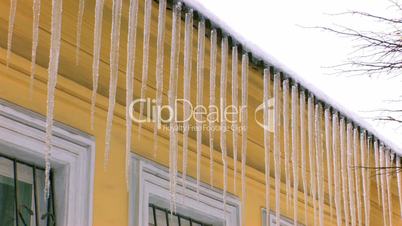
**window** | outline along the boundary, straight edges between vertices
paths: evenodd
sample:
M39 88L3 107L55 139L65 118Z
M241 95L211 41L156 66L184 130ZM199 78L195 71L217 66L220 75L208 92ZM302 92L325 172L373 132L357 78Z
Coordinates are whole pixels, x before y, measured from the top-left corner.
M170 215L169 206L169 199L170 195L169 190L168 169L167 169L152 162L141 158L133 154L132 160L133 174L131 180L129 225L134 226L138 225L173 226L224 226L226 217L226 225L236 226L240 226L239 220L240 214L240 202L237 197L228 194L226 213L224 216L223 210L222 193L220 190L212 188L208 185L201 185L199 202L197 199L196 182L192 179L188 177L185 194L181 185L181 179L178 180L176 199L177 199L177 210L175 215ZM168 221L165 219L168 215Z
M43 184L44 186L44 169L28 163L19 161L0 154L0 225L4 226L25 225L23 226L55 225L54 199L52 194L54 193L52 188L50 192L49 199L45 201ZM51 175L50 179L52 184L53 177Z
M95 151L93 138L81 132L56 122L54 124L51 165L52 169L52 191L50 197L50 202L45 202L43 193L44 179L44 155L45 145L44 141L45 133L45 122L44 117L0 99L0 226L16 225L16 215L19 215L18 226L33 225L37 226L48 225L66 226L73 225L92 226L93 184ZM36 216L40 217L37 225Z
M186 216L176 213L171 214L170 210L163 208L157 206L153 204L149 204L149 226L167 225L167 222L169 222L169 226L212 226L212 225L201 222L187 216Z
M269 216L269 220L270 224L268 225L272 226L292 226L294 225L293 220L288 218L281 215L280 218L280 224L278 225L276 222L276 216L274 212L270 211ZM262 224L263 226L267 226L266 221L266 209L262 209ZM298 225L302 226L302 224L298 223Z

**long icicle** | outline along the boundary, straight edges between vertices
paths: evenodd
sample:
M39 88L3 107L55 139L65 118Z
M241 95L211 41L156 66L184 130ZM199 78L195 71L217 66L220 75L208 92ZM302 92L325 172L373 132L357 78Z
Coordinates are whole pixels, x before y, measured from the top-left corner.
M303 184L304 204L304 215L306 223L307 225L307 214L308 198L307 177L306 166L307 162L306 153L307 149L306 132L305 110L306 106L306 101L305 92L301 90L300 95L300 132L301 148L301 152L302 180Z
M291 89L291 118L292 122L291 126L292 140L292 146L293 180L293 208L294 206L293 213L293 221L295 226L299 225L298 224L298 196L299 176L299 166L298 168L299 163L299 159L298 154L299 148L298 143L299 145L298 134L298 101L299 103L298 94L298 89L297 85L293 85ZM268 106L265 107L268 108Z
M281 175L280 168L281 170L280 162L281 158L280 156L281 152L280 147L280 121L281 117L280 108L280 74L275 74L274 77L274 133L274 160L275 182L275 204L276 222L280 222L280 188L281 182L280 175Z
M367 173L364 167L366 167L366 160L365 158L367 154L366 147L366 131L364 131L361 133L360 140L360 146L361 154L360 152L361 160L361 164L362 168L361 170L362 174L363 194L363 198L365 217L365 225L368 225L369 219L370 216L367 214L368 208L369 202L368 204L367 191L367 178L366 173Z
M387 149L385 153L385 160L386 166L385 164L386 170L385 169L386 177L386 182L387 192L388 208L389 226L392 226L392 208L391 189L391 173L392 173L390 169L392 168L391 163L391 154L389 149Z
M323 158L322 146L321 137L321 129L322 113L321 106L319 103L315 105L315 137L316 155L316 159L317 179L317 183L319 214L319 225L322 226L324 225L324 179Z
M269 123L269 99L270 77L270 73L269 69L264 69L264 75L263 79L264 85L264 90L263 97L264 109L263 107L264 113L263 117L264 121L264 140L265 162L265 203L266 213L265 217L266 221L266 225L269 225L270 201L270 148L270 144Z
M158 130L161 126L160 115L160 111L162 103L163 81L164 67L164 46L165 28L166 6L166 0L159 0L158 27L157 41L156 68L156 108L157 110L155 114L154 135L153 156L156 157L158 141Z
M227 223L226 209L227 177L227 155L226 132L226 122L224 112L225 107L226 109L226 99L227 77L227 68L228 46L228 38L224 37L222 40L221 49L221 66L220 89L220 118L221 122L220 135L220 143L222 155L223 169L223 205L224 221L224 225L228 224Z
M204 55L205 49L204 51L205 41L205 21L201 20L198 24L198 32L197 67L197 98L196 102L197 106L203 106L203 92L204 70ZM199 201L199 187L200 181L201 165L202 143L202 129L203 125L202 123L203 119L202 117L202 113L196 114L197 140L197 198Z
M8 29L8 34L7 47L6 60L6 64L8 68L11 53L12 43L14 28L16 11L17 7L17 0L10 0L9 20Z
M332 143L331 136L331 120L330 109L326 108L324 112L325 134L325 140L326 158L327 170L328 188L329 202L330 214L330 218L332 221L333 211L333 189L332 191L333 185L333 176L331 160L332 160L332 152L331 147Z
M38 45L39 31L40 8L41 8L41 0L33 0L33 15L32 44L31 63L30 85L30 96L32 96L33 89L35 76L36 58L37 49Z
M168 93L169 107L172 109L175 109L175 102L177 95L177 82L180 47L180 35L181 3L179 3L174 6L173 11L171 50L170 63L170 68L169 89ZM177 159L177 131L176 127L177 125L175 120L177 111L176 113L174 110L170 113L172 113L172 120L170 120L170 134L169 149L170 157L169 161L170 165L169 169L170 173L170 211L175 213L176 207L176 193Z
M122 0L113 0L112 21L111 41L110 56L110 72L109 95L109 104L108 109L106 126L105 145L104 164L104 168L106 169L109 161L110 153L110 144L111 136L113 121L114 112L116 92L117 86L119 62L119 46L120 34L121 16Z
M191 10L185 14L185 26L184 49L184 88L183 93L185 102L183 103L184 107L183 133L183 163L182 168L183 170L182 177L183 197L185 197L186 187L187 168L188 162L188 140L189 128L190 106L191 108L190 99L190 94L191 74L192 66L191 68L192 58L192 41L193 13Z
M47 94L47 112L46 123L45 156L45 185L44 192L45 200L47 200L49 196L50 180L49 181L50 173L50 163L52 144L52 137L53 125L55 101L55 90L57 82L58 70L61 39L62 12L62 0L52 0L52 11L51 34L50 52L49 61L48 71Z
M242 203L241 210L241 219L240 221L243 226L245 223L245 213L246 191L246 170L247 148L248 122L248 114L247 110L248 102L248 69L249 59L247 54L243 54L242 59L242 63L241 80L242 84L241 107L242 138L241 161L241 165L242 170L241 171L242 195L241 199Z
M353 153L355 177L356 198L356 206L358 217L358 224L359 226L363 225L362 214L361 194L360 191L361 186L360 177L360 173L359 175L360 170L359 168L360 164L358 150L358 129L354 127L353 132Z
M232 51L232 105L234 109L238 109L238 70L237 72L238 64L238 53L237 46L233 46ZM237 187L237 176L238 144L238 114L236 113L232 115L232 129L233 155L234 171L233 169L234 175L234 192L236 195Z
M380 183L381 191L382 206L383 216L383 225L385 226L389 225L387 223L387 203L388 205L386 194L386 174L383 172L386 170L381 170L385 167L384 148L383 144L380 144L379 158L380 160L380 167L377 173L380 174L381 178L381 185Z
M314 119L313 121L314 115L314 108L313 104L314 100L314 98L311 94L308 99L307 110L308 118L307 116L308 138L309 159L310 175L310 194L312 195L313 209L313 214L314 218L313 219L314 225L316 225L318 217L317 216L317 210L316 189L316 178L315 174L316 170L315 171L314 148Z
M379 160L379 153L378 140L375 140L374 143L374 152L375 168L378 169L379 169L380 165ZM377 195L378 203L381 203L381 194L380 196L381 191L380 186L380 174L376 172L375 173L376 181ZM402 212L401 213L401 218L402 216ZM400 210L402 211L402 209Z
M283 132L284 149L285 161L285 166L286 198L286 205L287 209L289 208L290 184L290 166L289 168L290 160L290 151L289 130L289 81L285 80L282 85L283 97Z
M209 103L209 111L212 113L213 117L208 119L209 123L209 146L210 151L209 155L210 159L210 184L212 188L213 186L213 176L214 162L213 158L214 146L214 142L215 122L217 119L217 113L215 108L214 108L216 100L215 101L216 95L215 96L216 88L216 71L217 49L217 34L216 30L211 30L211 34L210 39L211 39L210 56L210 83L209 96L210 94Z
M343 206L345 221L345 225L349 225L349 204L348 200L347 172L347 168L346 149L346 145L345 140L346 142L345 125L345 118L341 118L340 123L340 144L341 164L341 174L342 186L343 202Z
M401 161L400 156L397 155L396 158L397 177L398 194L399 198L400 215L402 218L402 183L401 166Z
M91 102L90 124L92 131L94 128L94 119L96 100L97 91L98 87L99 73L99 66L100 60L101 44L102 24L103 14L104 0L96 0L95 10L95 14L94 37L93 58L92 69L92 73L93 85L92 89Z
M126 150L125 154L126 154L125 158L126 162L125 161L126 169L126 180L127 190L130 187L129 174L131 168L130 163L131 142L132 130L132 123L131 114L133 109L130 108L133 98L134 72L135 60L136 40L137 20L138 4L138 0L130 0L129 13L128 29L127 50L127 57L126 80Z
M348 123L347 126L347 138L346 136L347 142L347 170L348 180L349 200L349 204L351 220L351 224L352 226L356 226L356 218L355 199L355 183L354 178L355 178L354 174L353 161L353 146L352 139L353 141L352 132L352 127L353 127L351 123Z
M143 36L143 54L142 71L141 90L140 97L143 101L146 95L148 78L149 53L149 44L150 36L151 18L152 0L145 0L144 13L144 31ZM144 107L144 102L140 102L140 112L139 117L143 119ZM141 135L142 123L142 119L139 123L138 128L138 137L142 136Z
M342 225L342 221L341 192L340 172L339 157L339 120L338 113L334 113L332 117L332 141L333 161L334 177L335 205L336 213L337 225L340 226Z
M365 168L366 174L366 194L365 198L367 203L366 215L368 216L367 218L366 225L369 226L370 224L370 206L370 186L371 188L370 179L370 173L368 170L369 167L370 169L370 159L371 141L371 136L367 136L366 141L367 144L366 149L366 155L365 153L366 162L365 160L366 166L366 170Z
M85 0L79 0L79 6L77 18L76 33L76 43L75 60L76 60L75 63L77 66L79 63L79 58L81 42L81 37L82 25L84 13L85 4Z

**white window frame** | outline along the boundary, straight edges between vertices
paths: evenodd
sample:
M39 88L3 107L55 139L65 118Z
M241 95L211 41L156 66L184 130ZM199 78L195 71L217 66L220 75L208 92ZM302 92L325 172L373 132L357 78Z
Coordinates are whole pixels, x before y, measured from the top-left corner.
M282 215L280 215L280 226L293 226L294 224L293 220ZM270 224L268 225L272 226L276 226L276 217L275 212L271 211L270 210L269 216L269 220ZM262 220L262 226L267 226L266 221L266 209L264 208L263 207L261 212ZM297 225L302 226L304 225L298 222L297 221Z
M165 208L169 208L169 174L168 169L148 160L146 160L132 153L131 160L132 164L129 200L129 226L149 225L149 204L152 203ZM200 189L200 197L197 201L196 183L192 178L188 177L186 186L185 197L183 195L183 188L181 185L181 179L179 176L177 188L177 211L181 214L192 218L202 222L207 222L206 219L213 220L213 225L224 225L225 218L223 208L222 191L210 187L209 185L201 184ZM240 226L240 201L234 196L229 193L227 197L226 218L226 225L236 226Z
M51 165L54 172L55 199L56 215L57 225L62 226L77 225L88 226L92 226L93 210L93 192L95 149L95 143L92 137L80 131L71 128L55 121L53 131ZM26 162L30 162L36 165L44 166L45 134L45 117L15 105L4 100L0 99L0 151L6 155Z

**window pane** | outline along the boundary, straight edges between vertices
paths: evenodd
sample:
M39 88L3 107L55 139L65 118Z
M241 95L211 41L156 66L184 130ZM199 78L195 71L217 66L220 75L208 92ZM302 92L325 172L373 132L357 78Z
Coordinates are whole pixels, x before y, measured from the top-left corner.
M5 226L15 226L15 195L14 178L14 174L13 161L0 157L0 225Z
M190 226L190 221L182 218L180 220L181 226Z
M154 226L155 224L154 219L154 215L153 210L150 206L149 208L148 211L149 215L148 213L149 217L148 216L149 220L149 226Z
M45 199L45 192L44 194L45 186L45 171L40 169L36 169L36 182L38 203L39 215L39 225L42 226L48 226L48 225L52 226L54 225L56 220L56 216L52 207L53 207L53 202L52 198L53 198L52 192L49 196L49 198L47 202ZM52 190L52 181L50 181L50 193Z
M33 213L34 215L33 194L33 177L32 179L33 172L32 168L28 166L18 163L17 166L18 189L18 197L19 225L24 225L29 226L34 225L34 218Z
M166 214L165 212L160 210L156 210L156 216L157 222L156 222L157 224L155 225L160 226L167 226L166 218Z
M176 216L172 216L170 213L169 216L169 226L178 226L178 217Z

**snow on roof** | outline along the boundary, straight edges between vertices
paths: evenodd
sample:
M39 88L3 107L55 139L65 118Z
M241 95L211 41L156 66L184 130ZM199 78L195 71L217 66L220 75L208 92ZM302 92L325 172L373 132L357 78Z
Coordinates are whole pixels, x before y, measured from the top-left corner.
M380 132L364 119L355 113L349 110L329 96L319 88L315 86L310 82L308 77L297 73L258 46L238 32L233 29L217 16L209 11L200 3L194 0L183 0L184 3L201 13L205 17L209 19L215 26L220 28L227 34L241 43L244 49L252 53L253 55L267 63L274 66L278 70L283 72L313 94L318 99L322 102L330 106L342 115L355 123L377 139L386 146L399 155L402 155L402 148L397 145L389 139L384 136Z

